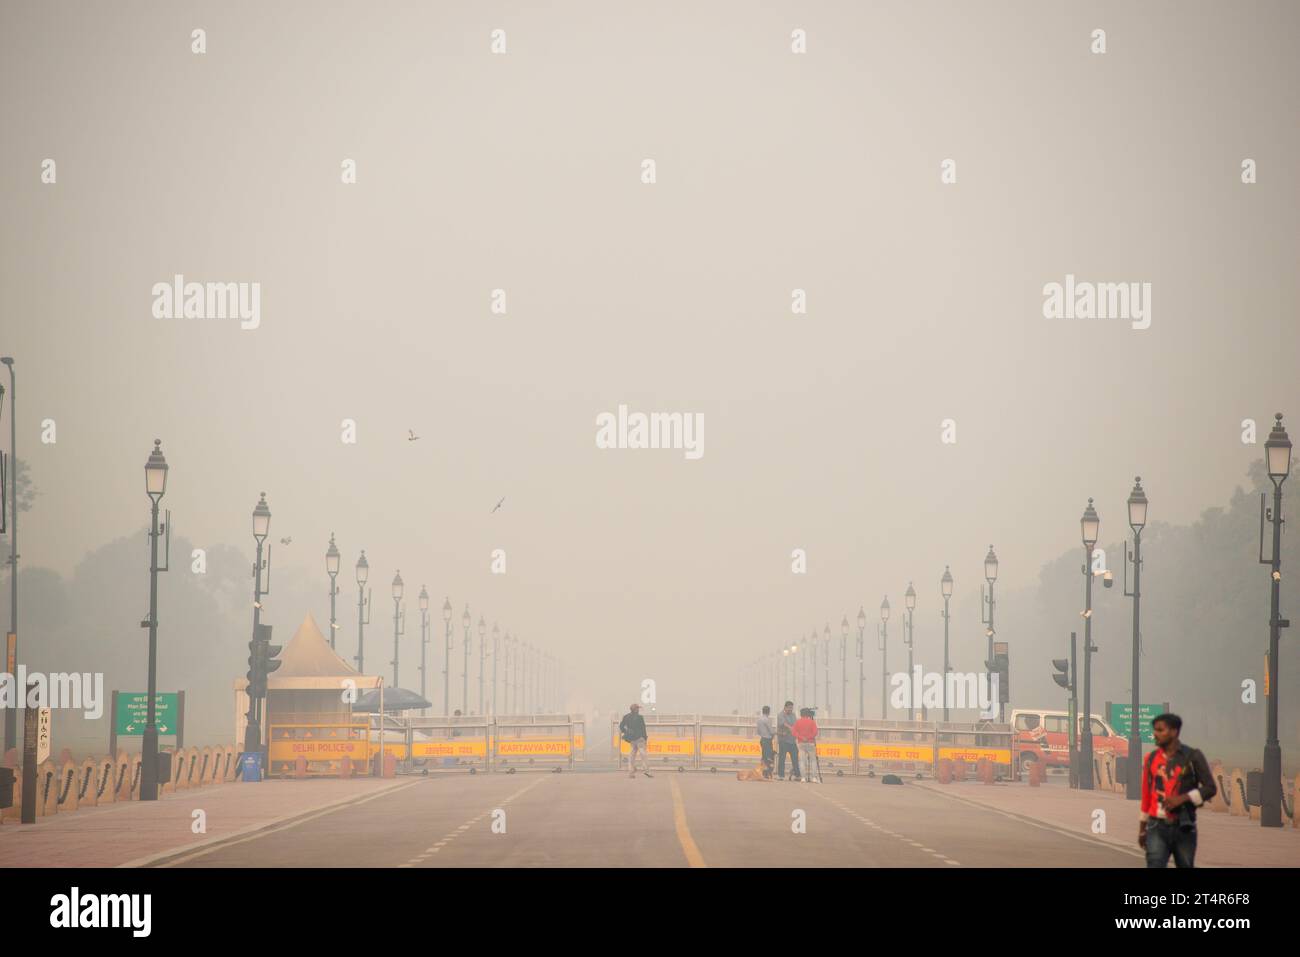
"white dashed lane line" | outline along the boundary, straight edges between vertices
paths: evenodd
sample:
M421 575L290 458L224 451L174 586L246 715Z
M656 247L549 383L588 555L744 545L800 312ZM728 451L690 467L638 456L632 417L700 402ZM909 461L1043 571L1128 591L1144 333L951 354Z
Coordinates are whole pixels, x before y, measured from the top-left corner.
M458 826L420 854L397 867L412 867L427 860L429 856L438 852L452 840L462 835L488 815L491 811L484 811L467 822ZM546 777L539 778L507 797L499 803L498 807L504 807L544 781Z
M899 840L923 851L937 858L950 866L961 866L959 862L923 844L872 821L868 818L851 809L838 800L819 791L813 791L814 795L829 802L849 816L854 818L866 826Z

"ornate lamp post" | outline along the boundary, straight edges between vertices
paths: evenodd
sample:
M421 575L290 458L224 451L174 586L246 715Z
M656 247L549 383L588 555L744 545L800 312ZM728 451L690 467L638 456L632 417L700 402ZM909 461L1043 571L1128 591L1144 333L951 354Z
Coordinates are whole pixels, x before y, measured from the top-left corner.
M949 607L954 583L949 567L945 565L945 571L941 579L941 591L944 601L942 616L944 621L944 698L943 719L947 723L950 719L949 711L950 705L948 695L950 666L949 651L949 626L950 616Z
M478 713L482 715L486 714L485 705L485 674L486 622L481 614L478 624L478 631L480 642L479 692L478 699L479 706Z
M1134 544L1130 557L1134 570L1134 584L1131 592L1125 586L1125 594L1133 599L1131 686L1131 713L1126 766L1126 799L1141 800L1141 784L1142 745L1140 731L1139 661L1140 643L1140 571L1142 562L1140 548L1141 533L1146 523L1148 502L1139 477L1135 477L1135 485L1127 501L1129 522L1134 534Z
M500 629L495 621L492 628L493 645L492 666L492 676L493 680L491 698L491 712L494 716L499 713L498 688L498 660L500 652Z
M329 544L326 554L326 569L331 582L330 589L330 633L329 638L331 650L335 648L337 627L336 612L336 597L339 593L336 583L337 576L340 570L340 553L336 546L334 534L331 533Z
M864 715L864 651L866 615L861 605L857 618L858 630L856 654L859 667L858 684L858 718L862 719Z
M452 710L450 702L449 691L450 662L452 629L451 622L453 610L448 597L445 601L442 610L444 621L444 636L445 640L444 655L444 667L443 671L444 681L444 715L450 715Z
M369 571L369 565L363 548L355 568L355 575L358 588L358 651L355 657L358 671L364 674L364 628L369 622L368 610L370 605L366 587Z
M157 603L157 577L160 570L158 563L159 503L166 490L168 467L160 446L160 440L155 440L154 448L145 465L147 495L151 501L150 545L151 549L150 584L149 636L147 690L147 718L142 744L141 788L140 800L157 800L159 783L158 772L158 733L156 721ZM29 778L34 784L36 769L24 767L24 792ZM23 801L23 811L27 811L27 802Z
M1270 631L1267 670L1268 691L1267 734L1263 760L1261 792L1261 827L1282 827L1281 806L1282 797L1281 774L1281 754L1278 731L1279 717L1279 651L1280 629L1289 626L1289 620L1281 618L1280 607L1280 538L1283 521L1281 486L1290 474L1292 444L1282 422L1282 413L1276 413L1274 426L1265 444L1267 469L1274 488L1274 502L1270 517L1272 525L1272 554L1268 561L1260 558L1261 563L1271 564ZM1265 510L1264 499L1261 495L1261 553Z
M256 554L253 572L255 581L253 609L253 641L258 642L260 634L260 622L261 600L264 595L269 594L269 572L270 546L267 546L267 560L263 561L263 546L268 535L271 514L263 491L253 512L253 533L256 544ZM245 752L261 751L261 733L260 728L263 701L250 686L250 705L246 723ZM263 588L262 571L267 570L268 584Z
M916 593L910 581L905 594L905 605L906 613L904 637L908 650L908 669L907 676L909 691L908 721L914 720L915 707L916 703L913 699L913 693L915 686L913 679L914 663L913 658L914 644L913 615L916 603Z
M1085 551L1085 562L1082 569L1085 579L1085 635L1083 689L1084 694L1079 775L1079 788L1085 790L1093 790L1093 743L1091 725L1090 696L1090 665L1091 653L1095 649L1091 641L1092 595L1092 557L1099 535L1099 517L1093 505L1093 499L1089 498L1087 506L1080 520L1081 536ZM1138 715L1134 715L1135 723Z
M463 671L462 675L463 683L462 695L463 713L469 715L468 702L468 675L469 657L472 643L471 632L472 621L467 603L462 616L462 622L464 638L463 659Z
M846 615L844 615L841 624L841 702L841 717L847 716L847 640L850 626Z
M400 687L399 670L400 637L404 632L404 616L402 612L401 605L404 592L404 584L399 571L395 575L392 584L392 594L394 602L394 656L391 662L394 669L393 674L393 685L395 689Z
M420 675L420 691L421 697L427 700L426 679L428 635L428 619L429 597L426 587L422 585L418 598L418 606L420 611L421 625L421 652ZM421 708L421 715L427 714L427 709Z
M882 720L887 719L888 693L887 634L887 624L890 614L890 606L886 595L880 607L881 624L878 631L879 649L882 653L882 691L881 714Z

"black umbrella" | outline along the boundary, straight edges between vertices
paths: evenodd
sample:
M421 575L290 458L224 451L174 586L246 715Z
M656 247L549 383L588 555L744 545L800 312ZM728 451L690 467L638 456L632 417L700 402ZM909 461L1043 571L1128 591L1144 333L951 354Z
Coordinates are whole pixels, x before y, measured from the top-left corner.
M385 688L383 692L383 710L388 713L431 708L433 704L418 693L400 688ZM379 712L380 689L376 688L365 692L353 706L353 712Z

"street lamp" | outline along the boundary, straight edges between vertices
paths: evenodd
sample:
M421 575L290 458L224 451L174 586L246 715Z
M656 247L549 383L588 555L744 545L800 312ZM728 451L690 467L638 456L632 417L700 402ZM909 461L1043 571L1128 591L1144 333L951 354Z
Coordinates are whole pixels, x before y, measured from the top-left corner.
M266 546L267 558L263 561L263 546L269 533L271 514L265 498L265 492L261 492L252 514L253 535L256 543L254 574L255 584L253 608L253 641L257 642L260 637L260 616L262 598L269 593L269 576L270 546ZM250 685L244 751L248 753L261 751L261 736L260 725L263 709L263 701ZM267 570L267 582L264 590L262 576L263 570Z
M1268 692L1267 731L1262 773L1261 796L1261 827L1282 827L1281 753L1278 733L1279 717L1279 651L1280 629L1289 626L1289 620L1281 618L1280 605L1280 538L1283 519L1281 487L1290 474L1292 443L1282 423L1282 413L1276 413L1274 426L1265 445L1267 470L1274 487L1274 504L1269 518L1272 524L1272 551L1270 559L1265 560L1262 554L1263 524L1265 516L1265 494L1261 495L1260 563L1271 564L1270 631L1266 679Z
M986 666L991 672L994 666L993 643L995 632L994 618L995 606L994 585L998 575L999 562L991 544L984 561L984 573L987 586L987 592L981 587L982 608L981 621L986 627L987 650L986 657Z
M1133 600L1131 687L1131 712L1128 742L1128 756L1126 762L1126 799L1141 800L1141 779L1142 747L1139 721L1140 717L1139 675L1140 619L1140 571L1142 562L1140 550L1141 534L1147 519L1148 500L1142 487L1140 476L1135 478L1135 485L1127 501L1129 523L1134 535L1133 551L1126 558L1124 568L1127 573L1128 562L1132 560L1134 571L1134 583L1132 591L1128 590L1126 580L1124 593Z
M914 642L913 615L916 603L916 593L910 581L905 594L905 606L907 615L905 621L905 640L908 650L908 667L907 678L909 689L908 700L909 704L908 713L908 721L914 720L915 701L913 699L914 684L913 677L914 666L913 661Z
M812 658L812 706L815 710L817 706L817 669L818 659L817 655L818 643L818 634L814 626L811 634L810 643ZM805 678L807 675L807 671L805 667Z
M463 713L469 715L468 702L468 672L469 658L472 641L470 631L472 622L467 603L462 616L462 622L464 638L463 659L463 670L462 674L463 684L462 695Z
M444 675L444 715L451 715L451 708L449 694L449 685L451 642L452 629L451 622L453 610L448 597L445 601L442 610L444 621L444 634L445 640L443 677Z
M841 712L841 716L847 715L847 640L850 626L846 615L844 615L841 624Z
M169 467L162 452L159 440L155 440L154 448L145 464L146 492L151 501L150 544L151 548L150 583L150 607L148 620L149 636L147 688L147 714L142 746L141 787L140 800L157 801L159 783L158 766L158 732L156 724L157 607L157 577L160 570L158 563L159 503L165 493ZM30 779L34 786L36 773L34 754L31 769L27 768L26 752L24 756L24 793ZM22 811L26 813L28 804L25 792Z
M777 697L786 698L792 697L789 693L790 687L788 661L783 660L779 661L780 677L780 685L783 689L781 694ZM781 648L781 655L783 659L788 659L790 655L790 648Z
M426 587L422 585L418 598L418 603L421 619L421 638L420 691L421 697L427 700L426 683L427 645L429 596ZM427 708L421 708L421 715L427 714Z
M358 672L364 674L364 628L369 622L369 612L370 602L367 593L366 584L368 580L369 565L363 548L355 568L355 575L358 588L358 651L356 657Z
M491 711L494 716L498 714L498 659L500 652L500 631L498 625L495 621L492 628L493 646L493 664L492 673L493 681L491 697Z
M1088 503L1080 520L1081 536L1085 551L1085 563L1082 569L1085 579L1085 609L1083 613L1085 623L1083 720L1080 738L1079 773L1079 788L1085 790L1093 790L1093 747L1090 704L1090 662L1092 650L1096 650L1091 641L1092 597L1092 557L1099 535L1099 517L1093 505L1093 499L1089 498ZM1138 715L1134 715L1135 723Z
M944 608L942 614L944 622L944 709L944 722L950 721L948 690L949 686L948 677L950 672L949 649L949 627L950 615L949 608L954 582L949 568L946 564L944 573L941 579L941 591L944 602Z
M792 685L795 691L790 695L791 699L802 699L803 683L801 679L801 671L799 657L798 653L799 649L797 642L792 643L790 650L792 655L791 666L791 671Z
M486 714L485 707L484 679L485 675L486 622L481 614L478 624L478 632L480 640L479 698L479 708L477 712L481 715Z
M830 678L830 647L831 635L828 622L824 625L823 640L823 677L825 701L828 715L831 709Z
M10 512L9 518L10 550L8 562L11 566L10 575L11 596L10 605L10 633L13 637L14 672L16 668L18 621L18 566L17 527L17 492L16 403L14 360L9 356L0 357L0 362L8 368L10 381L9 398L11 429L11 440L9 456L13 471L9 484ZM17 708L6 708L4 718L4 752L16 747ZM35 768L29 775L24 768L24 780L35 780Z
M858 718L862 719L864 715L864 650L866 615L861 605L857 618L858 632L857 640L856 655L859 667L858 690L859 705L858 710Z
M882 690L881 713L882 720L887 718L888 695L887 691L888 681L887 625L890 614L890 606L886 595L880 607L881 624L878 630L878 637L879 641L878 648L882 654Z
M339 593L336 583L337 576L340 570L340 553L336 546L334 534L332 531L326 555L326 569L331 582L330 591L331 608L330 613L330 634L329 638L331 649L335 649L337 625L336 618L336 597Z
M400 688L399 673L399 660L400 638L404 631L404 616L401 609L401 604L404 592L404 584L399 571L395 575L392 584L392 595L394 602L394 657L391 663L394 669L393 689Z

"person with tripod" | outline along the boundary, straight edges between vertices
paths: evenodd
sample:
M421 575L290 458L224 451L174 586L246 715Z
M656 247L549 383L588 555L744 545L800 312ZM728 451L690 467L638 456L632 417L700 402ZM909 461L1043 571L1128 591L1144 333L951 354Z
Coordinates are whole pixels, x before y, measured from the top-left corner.
M816 751L817 726L813 716L814 712L812 708L803 708L800 712L800 717L794 724L792 730L793 737L798 743L798 748L804 770L803 783L809 782L815 764L817 769L816 774L816 783L821 783L819 760Z

